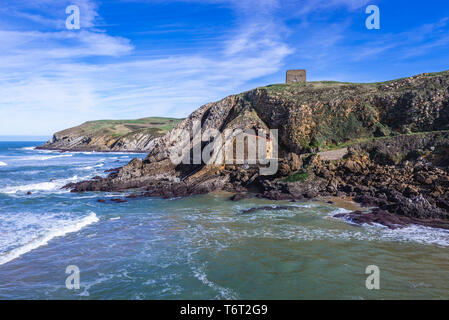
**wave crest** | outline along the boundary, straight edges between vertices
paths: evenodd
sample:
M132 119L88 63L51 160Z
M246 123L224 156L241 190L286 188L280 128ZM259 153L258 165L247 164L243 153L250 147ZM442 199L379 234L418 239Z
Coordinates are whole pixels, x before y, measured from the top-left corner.
M95 223L99 221L99 219L93 211L89 215L80 219L70 221L62 226L59 225L53 228L48 230L43 234L31 240L25 244L12 250L5 253L0 254L0 265L7 263L29 252L42 246L47 245L49 241L57 237L61 237L66 235L70 233L76 232L89 225Z

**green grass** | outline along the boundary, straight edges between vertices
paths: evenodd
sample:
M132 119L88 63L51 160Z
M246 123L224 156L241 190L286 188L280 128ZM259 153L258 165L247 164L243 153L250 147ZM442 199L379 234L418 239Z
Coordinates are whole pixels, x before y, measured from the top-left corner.
M156 117L148 117L148 118L125 120L106 120L88 121L79 126L64 130L58 133L61 135L79 133L90 135L109 135L116 138L136 133L137 132L146 131L156 136L159 136L164 134L173 128L178 123L183 119Z
M372 83L356 83L350 82L328 81L311 81L309 82L303 82L287 84L274 84L261 87L261 89L265 89L271 92L276 92L280 93L286 91L294 92L304 88L311 89L330 88L334 87L349 86L353 85L354 86L372 86L376 84Z
M286 182L293 182L304 181L308 179L309 178L309 174L306 172L300 171L296 173L287 177L281 180L281 181Z
M393 136L376 137L362 138L350 141L336 145L330 145L323 148L319 151L329 151L344 148L363 143L368 142L379 140L389 139L395 137L404 136L423 135L439 133L449 133L449 130L437 130L439 131L418 132L414 132L407 134L396 134Z
M303 82L288 84L283 83L279 84L274 84L261 87L261 89L266 89L271 92L294 91L301 88L328 88L342 86L346 86L351 85L363 87L370 87L377 86L385 84L389 84L409 78L410 77L400 78L381 82L363 83L352 82L330 81L326 80L322 81L311 81ZM449 70L446 71L430 73L424 73L424 77L432 77L436 76L449 75Z

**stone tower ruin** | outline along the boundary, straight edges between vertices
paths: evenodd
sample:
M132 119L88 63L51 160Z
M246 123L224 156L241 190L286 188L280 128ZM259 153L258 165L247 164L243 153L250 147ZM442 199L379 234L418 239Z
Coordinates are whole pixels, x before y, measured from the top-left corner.
M302 69L298 70L288 70L286 74L286 83L288 84L302 82L306 82L306 70Z

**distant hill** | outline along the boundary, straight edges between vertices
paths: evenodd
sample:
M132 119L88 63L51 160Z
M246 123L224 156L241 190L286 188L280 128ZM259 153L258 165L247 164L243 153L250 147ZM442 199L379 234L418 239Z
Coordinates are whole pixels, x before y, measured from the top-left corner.
M60 131L54 134L53 138L43 145L38 147L38 149L69 151L125 151L144 152L148 151L150 142L156 138L164 135L178 123L183 119L156 117L150 117L134 120L106 120L88 121L78 126Z

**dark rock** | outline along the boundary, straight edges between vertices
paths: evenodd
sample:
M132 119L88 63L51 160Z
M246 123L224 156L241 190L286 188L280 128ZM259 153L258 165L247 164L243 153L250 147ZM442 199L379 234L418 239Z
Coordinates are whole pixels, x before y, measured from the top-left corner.
M246 198L246 195L241 193L239 193L234 195L229 199L232 201L239 201Z
M115 198L111 199L111 202L119 203L123 203L127 202L127 200L118 198Z
M406 226L409 223L408 220L403 217L401 217L380 209L375 209L368 213L360 211L356 211L349 213L345 213L334 215L334 217L339 218L344 218L354 223L361 224L370 224L376 223L384 225L391 229L395 229Z
M414 218L393 214L387 211L377 208L370 212L366 212L356 211L349 213L343 213L334 215L335 218L343 218L357 224L367 224L371 225L375 223L383 225L391 229L396 229L405 227L414 224L424 225L425 226L438 228L449 229L449 220L433 219L422 219Z
M260 211L275 211L286 210L295 209L295 207L289 206L265 206L261 207L256 207L241 211L240 214L249 214L254 213Z
M278 174L282 176L286 176L301 169L303 165L303 163L300 157L295 153L289 153L285 158L280 161L279 165Z
M373 197L368 195L356 195L358 196L354 197L354 201L361 204L362 206L369 207L374 207L379 206L383 204L385 204L388 202L384 199L381 199L377 197Z
M284 200L299 199L303 198L302 195L297 195L299 196L294 197L290 194L281 192L279 191L268 191L263 194L263 197L272 200Z
M446 199L439 199L436 203L436 204L438 207L443 209L449 212L449 201Z
M230 96L218 102L205 105L178 124L178 129L190 130L195 121L201 121L203 130L213 129L222 132L227 129L279 128L279 173L272 176L260 176L255 167L238 165L173 164L170 158L172 151L176 151L174 142L183 140L175 129L152 142L151 149L145 160L134 159L124 167L109 170L110 174L107 178L91 180L65 186L75 192L94 191L120 191L130 189L142 189L145 196L162 197L175 197L206 193L217 190L223 190L241 193L257 190L261 197L276 200L289 200L329 195L340 196L353 196L355 200L366 206L381 208L372 215L387 225L394 226L411 219L421 222L429 220L449 220L448 202L449 192L449 168L439 168L434 164L449 165L449 132L423 132L427 130L449 130L449 71L431 76L424 75L371 86L360 85L342 86L330 86L325 90L311 85L286 91L263 88L253 90L241 95ZM366 142L355 144L348 148L348 153L341 159L326 161L315 154L303 154L306 150L317 149L321 147L354 142L360 138L367 138ZM308 178L294 182L283 177L302 170ZM397 135L399 131L422 133L410 135ZM374 136L386 136L381 139L370 139ZM355 219L368 219L369 215L361 217Z

